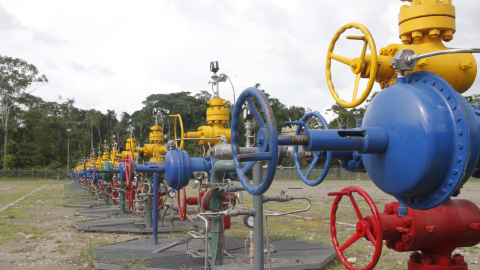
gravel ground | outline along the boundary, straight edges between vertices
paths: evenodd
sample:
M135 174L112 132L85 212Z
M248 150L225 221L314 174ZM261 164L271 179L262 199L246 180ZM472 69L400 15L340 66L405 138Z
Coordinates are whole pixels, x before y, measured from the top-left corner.
M108 244L140 237L136 235L127 235L79 232L70 226L71 222L86 219L82 217L72 216L76 209L63 207L64 182L52 181L4 181L0 187L0 208L37 189L41 189L0 213L0 269L91 269L89 257L83 252L87 248ZM345 187L354 185L363 188L373 199L381 213L385 204L393 202L394 198L383 193L371 181L328 181L316 187L309 187L298 181L275 181L266 195L275 196L282 190L288 188L303 188L289 190L287 194L298 197L309 197L312 201L312 207L308 212L276 218L269 218L269 230L271 238L294 238L300 241L316 241L331 243L329 219L331 206L334 198L327 196L328 192L339 191ZM347 239L353 234L356 217L349 202L344 199L340 205L338 217L342 224L337 224L338 235L339 239ZM384 244L381 258L375 269L407 269L408 252L400 253L387 249ZM347 258L356 258L355 267L364 267L371 258L374 250L370 242L362 239L344 252ZM266 213L291 211L305 208L306 202L295 201L287 203L265 203ZM470 200L480 206L480 181L469 181L463 189L459 198ZM480 246L465 248L460 248L455 251L464 255L470 269L479 269ZM242 219L237 218L227 234L242 237L248 234L248 229L244 227ZM346 269L336 260L326 266L325 269ZM245 203L237 206L245 209L251 207L251 197L245 194ZM365 217L370 211L365 203L356 199ZM193 195L194 191L189 189L188 193Z

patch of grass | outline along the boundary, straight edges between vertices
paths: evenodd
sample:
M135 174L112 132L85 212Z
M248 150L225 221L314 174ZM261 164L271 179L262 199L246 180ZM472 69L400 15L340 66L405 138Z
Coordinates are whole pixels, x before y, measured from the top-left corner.
M0 238L0 245L11 242L12 241L16 241L24 239L26 235L21 235L17 233L34 234L38 238L38 235L50 230L50 228L39 227L24 225L9 221L11 222L6 222L0 226L1 237Z
M31 245L21 248L14 249L9 251L10 253L14 253L29 252L35 251L38 245L38 244L34 245Z
M65 244L60 244L62 245L58 245L57 250L62 254L66 254L66 253L68 246Z

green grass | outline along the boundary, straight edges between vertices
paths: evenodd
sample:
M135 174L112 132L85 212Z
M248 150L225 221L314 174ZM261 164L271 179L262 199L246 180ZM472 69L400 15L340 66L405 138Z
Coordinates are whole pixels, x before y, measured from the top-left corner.
M26 247L15 249L9 251L10 253L14 253L29 252L35 251L38 246L38 244L34 245L31 245Z

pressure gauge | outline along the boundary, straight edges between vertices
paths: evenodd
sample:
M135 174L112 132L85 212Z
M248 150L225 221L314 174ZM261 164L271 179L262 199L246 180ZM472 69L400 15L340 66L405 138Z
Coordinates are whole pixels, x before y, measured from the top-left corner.
M243 193L240 191L239 190L236 194L237 200L239 204L242 204L243 202Z
M250 227L248 228L253 228L254 226L254 216L250 215L246 215L245 217L244 215L244 222L245 226Z
M242 115L245 120L249 120L253 119L253 114L251 110L248 105L243 106Z
M171 198L175 198L176 197L176 193L174 189L173 188L168 192L168 196Z
M166 193L166 187L164 186L159 186L159 192L162 194Z

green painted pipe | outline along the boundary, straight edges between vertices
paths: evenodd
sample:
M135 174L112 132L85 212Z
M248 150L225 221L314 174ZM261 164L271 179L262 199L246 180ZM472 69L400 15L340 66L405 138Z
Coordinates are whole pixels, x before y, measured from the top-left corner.
M210 242L210 251L209 255L211 263L211 265L215 265L217 266L223 264L223 245L224 235L223 220L223 216L218 219L212 219L210 222L209 238ZM225 172L235 172L235 167L233 161L229 160L222 160L216 162L213 167L211 178L211 183L223 183L223 177ZM211 190L210 201L210 206L211 212L218 212L223 210L222 197L222 193L217 189Z

